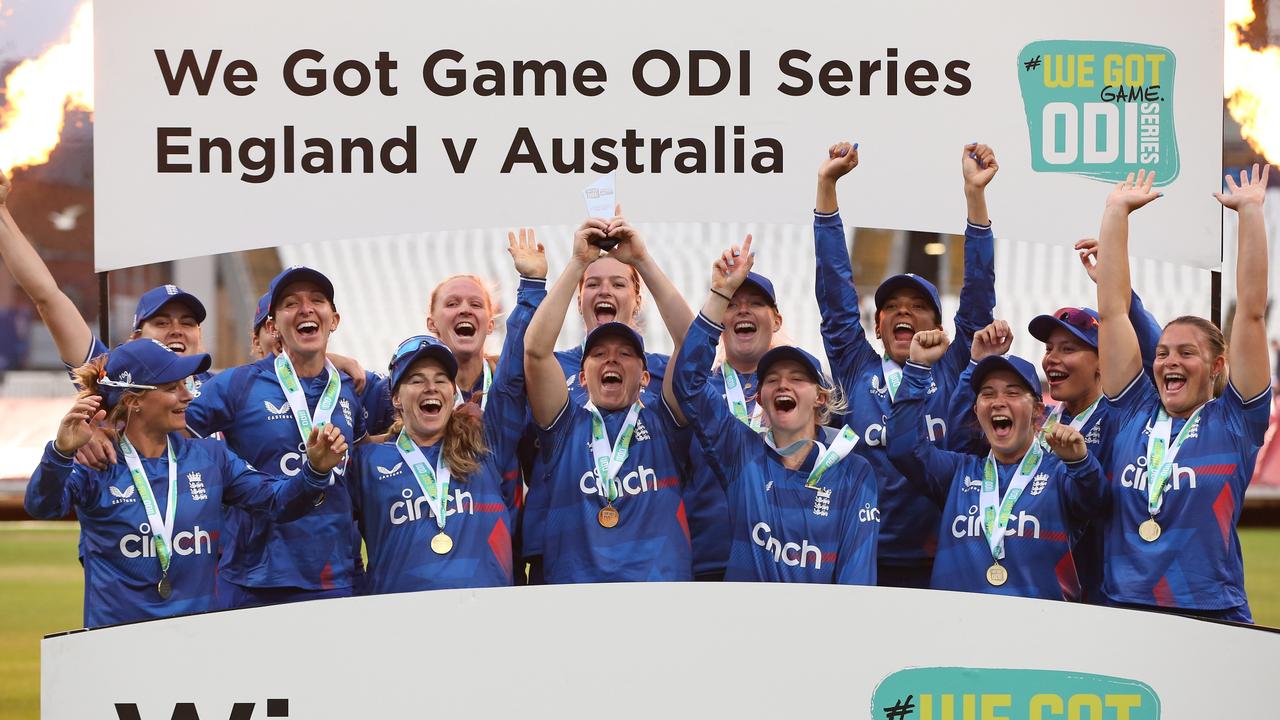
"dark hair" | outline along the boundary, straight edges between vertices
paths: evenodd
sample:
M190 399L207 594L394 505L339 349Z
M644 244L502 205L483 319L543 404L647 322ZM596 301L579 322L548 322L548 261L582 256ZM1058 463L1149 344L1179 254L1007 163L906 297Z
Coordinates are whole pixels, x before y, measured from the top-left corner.
M1188 325L1199 331L1203 338L1202 348L1210 354L1210 362L1227 355L1228 349L1225 337L1220 329L1213 323L1206 319L1197 316L1185 315L1172 320L1164 326L1162 333L1175 325ZM1224 390L1229 376L1228 370L1225 366L1223 372L1214 377L1212 393L1214 398L1220 397Z

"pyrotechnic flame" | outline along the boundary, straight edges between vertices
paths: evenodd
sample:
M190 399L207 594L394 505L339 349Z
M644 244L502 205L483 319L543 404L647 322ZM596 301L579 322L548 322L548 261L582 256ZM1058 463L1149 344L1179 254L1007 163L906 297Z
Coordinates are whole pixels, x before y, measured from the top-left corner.
M0 108L0 169L7 173L14 168L43 164L57 145L64 125L66 109L93 111L93 34L92 3L87 1L77 9L66 40L49 47L38 57L24 61L9 74L5 81L6 104Z
M1250 0L1225 0L1226 19L1225 36L1225 78L1224 93L1230 114L1240 124L1242 136L1254 150L1260 153L1271 163L1280 163L1280 47L1269 46L1257 51L1242 39L1241 32L1256 19Z

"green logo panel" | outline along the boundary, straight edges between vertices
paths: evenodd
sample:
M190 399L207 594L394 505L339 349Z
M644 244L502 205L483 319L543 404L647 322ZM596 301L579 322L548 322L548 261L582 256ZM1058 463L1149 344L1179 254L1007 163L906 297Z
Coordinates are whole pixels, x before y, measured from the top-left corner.
M1157 720L1160 716L1160 701L1151 688L1143 683L1123 678L1065 671L947 667L903 669L885 678L874 691L871 708L872 720Z
M1180 170L1173 109L1176 56L1166 47L1136 43L1100 41L1044 40L1026 45L1018 55L1017 72L1027 120L1033 169L1038 172L1071 173L1113 183L1140 169L1155 170L1157 187L1173 182Z

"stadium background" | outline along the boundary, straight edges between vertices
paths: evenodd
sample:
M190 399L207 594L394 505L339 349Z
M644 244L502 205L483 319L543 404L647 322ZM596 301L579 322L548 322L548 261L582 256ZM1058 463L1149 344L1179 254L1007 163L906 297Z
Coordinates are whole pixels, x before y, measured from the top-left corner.
M447 275L466 271L488 279L504 308L512 305L515 289L503 227L460 232L412 234L338 242L299 244L112 271L106 298L113 342L126 336L137 295L158 283L173 282L203 298L211 311L203 335L218 368L245 362L254 304L270 278L284 266L303 263L328 273L337 288L336 304L344 319L330 348L354 357L370 369L383 370L390 350L405 336L423 331L430 289ZM6 273L0 273L0 718L34 716L38 711L38 641L42 634L79 627L82 577L75 555L75 523L30 523L21 511L22 488L72 395L51 340L29 301ZM15 180L10 209L63 288L96 330L101 311L98 279L93 272L92 102L69 86L56 86L54 50L84 44L72 22L72 14L87 2L52 0L37 10L37 0L0 1L0 166ZM806 197L799 199L793 225L671 224L645 221L662 208L628 208L628 216L645 233L653 253L688 300L702 300L710 261L724 246L754 233L760 270L776 282L787 340L819 351L818 309L813 297L813 244ZM1280 140L1261 129L1269 116L1272 134L1280 129L1280 0L1227 0L1228 21L1251 8L1257 19L1240 33L1228 29L1228 90L1239 89L1241 74L1257 79L1224 108L1223 165L1234 169L1265 158L1280 164ZM1032 316L1067 304L1094 304L1093 286L1069 249L1000 235L1000 179L988 192L997 238L997 317L1008 320L1018 334L1013 352L1037 360L1041 349L1024 331ZM872 316L871 293L881 279L896 272L913 271L934 280L943 294L947 327L955 310L960 282L962 236L851 228L849 242L866 325ZM1258 622L1280 627L1280 462L1271 460L1280 451L1269 445L1260 456L1259 468L1246 499L1242 533L1249 593ZM1187 314L1210 315L1211 273L1150 259L1134 262L1134 286L1159 321ZM23 132L16 83L25 82L21 64L27 57L44 64L42 86L66 120L42 158L16 155L13 148L34 142ZM562 267L576 217L561 225L535 228L547 246L553 273ZM1221 309L1230 316L1234 262L1234 213L1224 222L1225 254ZM671 345L651 303L641 313L650 349L667 352ZM27 13L43 12L49 41L40 46L18 21ZM1280 182L1267 203L1269 237L1280 240ZM567 321L561 346L581 341L581 326ZM875 201L873 189L863 197L844 192L844 205ZM1268 318L1269 336L1280 339L1279 311ZM1272 251L1272 288L1280 287L1280 262ZM490 341L495 352L502 340L502 323ZM626 178L619 179L619 196L626 205ZM877 162L876 149L866 148L865 162ZM1098 207L1081 211L1097 213L1106 190L1099 184ZM181 228L174 228L174 243L183 243ZM1251 119L1243 115L1253 103L1258 114ZM137 221L146 222L144 201ZM838 138L818 138L817 146Z

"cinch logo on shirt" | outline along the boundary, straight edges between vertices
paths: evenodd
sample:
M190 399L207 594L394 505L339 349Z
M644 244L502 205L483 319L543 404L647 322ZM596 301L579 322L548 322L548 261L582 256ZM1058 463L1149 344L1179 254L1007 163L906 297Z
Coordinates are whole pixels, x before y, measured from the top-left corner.
M880 522L881 518L881 514L878 508L870 505L870 503L866 503L863 508L859 509L859 522Z
M788 566L811 567L815 570L820 570L822 566L823 552L818 546L809 544L805 539L799 544L792 542L782 542L772 536L770 526L764 522L759 522L752 528L751 537L753 542L758 546L764 548L766 552L772 554L774 561Z
M1119 483L1123 486L1146 493L1149 473L1147 469L1147 459L1145 455L1140 455L1134 463L1127 464L1121 474ZM1166 493L1172 490L1180 490L1185 481L1189 489L1196 489L1196 473L1194 468L1181 466L1175 463L1171 474L1162 492Z
M883 416L881 423L872 423L867 425L863 433L863 441L870 446L887 446L887 417ZM930 441L935 443L945 436L947 431L945 420L940 418L935 418L931 415L925 414L925 422Z
M404 488L401 493L403 499L392 504L389 511L390 522L394 525L398 525L423 519L436 517L432 511L427 497L409 488ZM446 509L446 518L459 512L464 512L464 502L466 503L465 514L474 515L474 500L470 492L455 488Z
M180 556L207 554L213 553L211 535L197 525L190 531L180 531L173 536L173 553ZM128 558L142 557L147 558L157 557L154 538L150 533L149 523L142 523L139 527L140 534L129 534L122 537L118 545L121 553Z
M637 469L617 479L616 483L622 494L631 495L638 495L644 492L658 491L658 480L655 471L640 464ZM587 495L597 495L601 497L605 497L604 489L599 482L594 470L589 470L580 477L580 491Z
M977 505L972 505L969 509L969 515L956 515L951 524L951 532L954 538L977 537L985 537L982 518ZM1030 537L1034 539L1040 539L1040 524L1037 517L1020 510L1016 515L1010 517L1009 523L1005 531L1005 536Z

